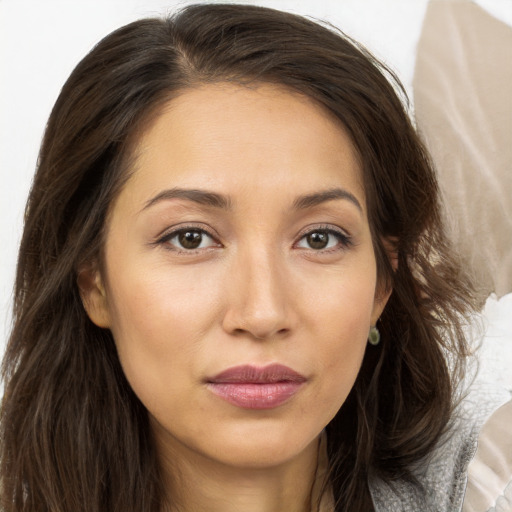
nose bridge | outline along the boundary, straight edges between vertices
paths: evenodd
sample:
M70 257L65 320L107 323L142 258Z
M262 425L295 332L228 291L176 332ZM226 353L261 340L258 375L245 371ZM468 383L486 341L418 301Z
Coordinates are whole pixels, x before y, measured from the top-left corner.
M246 332L259 339L267 338L276 334L287 332L291 327L290 303L286 284L285 269L281 256L276 249L261 242L239 249L232 271L228 310L226 316L226 325L229 331Z

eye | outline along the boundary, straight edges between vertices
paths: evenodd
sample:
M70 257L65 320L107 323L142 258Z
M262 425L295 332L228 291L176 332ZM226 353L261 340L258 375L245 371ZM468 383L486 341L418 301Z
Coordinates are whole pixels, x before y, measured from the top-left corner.
M182 229L176 230L166 235L159 240L160 243L164 243L170 245L172 249L180 251L190 251L212 247L220 245L213 238L213 237L203 230L198 228L184 228Z
M297 245L300 248L312 249L316 251L347 247L350 243L350 238L346 235L333 229L321 228L323 229L317 229L310 231L302 236Z

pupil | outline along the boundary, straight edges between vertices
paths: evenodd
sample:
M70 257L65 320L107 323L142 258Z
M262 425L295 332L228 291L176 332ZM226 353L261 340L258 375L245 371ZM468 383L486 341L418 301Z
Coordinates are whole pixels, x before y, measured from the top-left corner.
M322 249L326 247L328 243L328 234L324 232L313 232L307 236L307 241L311 248L318 249Z
M194 249L200 246L202 240L202 236L200 232L194 231L185 231L179 234L179 241L182 246L187 249Z

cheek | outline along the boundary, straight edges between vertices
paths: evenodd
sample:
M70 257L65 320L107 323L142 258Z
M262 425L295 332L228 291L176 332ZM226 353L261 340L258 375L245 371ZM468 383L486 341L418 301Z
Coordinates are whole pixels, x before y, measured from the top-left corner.
M151 272L143 271L144 265L125 265L121 263L109 272L108 298L111 318L111 329L125 375L137 395L145 404L160 389L173 390L177 395L186 378L199 372L201 357L201 341L216 322L219 300L217 288L204 279L216 280L211 274L200 279L189 271L172 272L167 268L152 267Z
M308 287L302 290L302 295L309 297L305 305L312 319L317 319L317 328L322 330L326 339L331 340L333 345L349 350L352 345L357 345L366 339L369 331L375 299L376 280L375 265L371 254L357 260L358 265L346 265L335 271L312 280Z
M352 331L345 337L342 333L330 343L324 346L322 361L323 365L319 373L319 387L316 391L315 403L316 401L318 414L322 417L321 422L323 426L327 425L333 418L344 403L354 384L361 366L366 348L366 334L361 330L358 336Z
M317 344L315 348L315 356L319 365L318 372L321 376L321 396L330 416L334 415L344 402L356 379L365 353L373 308L375 291L375 273L373 265L369 265L359 272L345 273L330 281L331 285L325 287L324 292L310 297L310 310L314 312Z
M353 385L355 381L363 359L367 343L367 330L359 325L357 325L352 328L348 322L344 326L345 330L338 330L338 335L332 338L324 346L322 362L323 362L322 377L325 390L325 395L333 399L336 409L341 406Z

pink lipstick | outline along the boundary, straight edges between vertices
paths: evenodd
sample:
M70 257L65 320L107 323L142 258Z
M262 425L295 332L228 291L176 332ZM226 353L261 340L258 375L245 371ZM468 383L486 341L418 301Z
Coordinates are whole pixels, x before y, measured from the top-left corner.
M291 398L302 386L306 382L306 378L288 367L278 364L273 364L263 367L258 367L250 365L243 365L230 368L207 380L208 388L219 397L236 406L247 409L269 409L277 407Z

